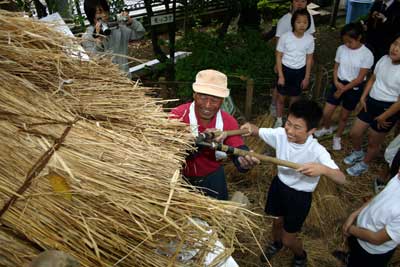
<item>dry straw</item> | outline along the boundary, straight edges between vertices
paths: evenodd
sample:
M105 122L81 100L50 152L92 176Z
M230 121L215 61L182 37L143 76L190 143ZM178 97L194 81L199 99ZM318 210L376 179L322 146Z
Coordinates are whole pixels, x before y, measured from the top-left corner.
M67 252L80 261L83 266L201 266L205 255L214 246L214 242L218 237L228 249L213 264L221 262L230 255L238 242L236 235L256 227L251 220L256 215L230 202L216 201L201 195L185 185L177 171L183 162L187 150L191 148L188 129L178 122L169 120L159 104L159 100L146 96L149 90L131 82L106 57L93 61L81 61L68 55L68 49L75 40L70 40L47 25L0 10L0 208L4 208L1 218L0 240L10 244L1 248L0 266L22 266L42 249L59 249ZM196 248L200 249L198 255L189 262L179 262L180 253ZM209 224L200 226L194 223L194 217L205 221ZM211 229L214 235L206 234Z

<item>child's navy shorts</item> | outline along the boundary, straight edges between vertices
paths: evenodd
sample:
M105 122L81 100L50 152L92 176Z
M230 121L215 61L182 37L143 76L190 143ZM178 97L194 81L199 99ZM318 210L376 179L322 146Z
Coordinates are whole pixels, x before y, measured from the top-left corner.
M303 68L299 69L293 69L289 68L282 64L283 76L284 74L285 81L285 85L281 86L277 84L277 90L281 95L288 96L298 96L302 94L301 83L305 77L306 67L304 66Z
M377 117L387 110L394 102L390 102L380 101L374 99L369 96L368 96L366 101L367 111L366 113L364 109L362 109L358 115L358 118L366 123L370 125L371 128L377 132L380 132L385 133L390 131L391 129L396 123L399 117L399 112L393 115L386 120L387 122L391 122L390 126L384 129L382 128L378 129L377 122L375 119Z
M333 82L330 90L327 96L327 98L326 102L336 106L340 105L341 102L343 107L344 108L349 111L353 111L356 107L361 97L363 90L363 84L359 85L359 86L357 90L352 89L348 90L342 94L339 98L335 98L334 95L337 90L337 89L334 83ZM346 85L350 82L346 81L338 80L344 85Z
M308 192L298 191L288 186L281 181L278 176L274 176L273 180L269 189L265 211L269 215L280 217L283 217L283 221L284 223L283 227L286 232L291 233L301 232L300 231L305 220L309 212L311 206L312 200L312 193Z

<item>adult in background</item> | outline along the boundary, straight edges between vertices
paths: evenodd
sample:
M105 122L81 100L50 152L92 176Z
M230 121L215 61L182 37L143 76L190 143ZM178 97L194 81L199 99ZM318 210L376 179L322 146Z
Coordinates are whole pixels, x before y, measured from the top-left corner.
M367 47L370 48L374 55L375 64L381 57L388 53L390 45L396 35L400 33L400 4L398 0L376 0L370 10L367 22L366 43Z
M107 24L109 22L110 8L106 0L84 0L84 7L85 13L90 23L90 25L83 36L83 40L82 45L87 52L92 53L108 53L113 54L112 62L119 65L120 69L129 74L128 57L128 45L130 41L141 39L145 35L145 30L141 23L134 19L129 17L129 13L125 11L120 14L118 24L111 27Z
M235 118L220 109L225 97L229 96L230 91L227 87L227 76L219 71L209 69L200 71L196 76L196 80L192 87L194 92L193 96L194 101L178 106L171 111L171 118L175 118L190 125L193 133L196 136L200 133L207 131L212 131L217 129L225 131L238 129L238 124ZM228 200L228 193L223 166L221 164L220 160L227 156L226 154L212 150L206 147L199 147L197 152L190 155L186 159L186 164L183 170L183 173L187 181L193 185L198 187L208 196L222 200ZM253 166L259 163L258 159L248 156L244 157L234 156L232 158L234 164L240 172L245 172ZM242 136L232 136L224 138L226 136L222 135L214 140L236 148L248 150L243 141Z

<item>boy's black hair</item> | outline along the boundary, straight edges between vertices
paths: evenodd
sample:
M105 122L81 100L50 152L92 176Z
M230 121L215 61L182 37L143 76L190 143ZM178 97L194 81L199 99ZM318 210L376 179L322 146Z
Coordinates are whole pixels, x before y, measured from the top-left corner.
M323 113L321 107L314 101L309 100L305 99L300 99L292 104L289 109L289 114L297 118L303 118L306 123L307 127L307 131L308 131L314 128L317 128L322 117Z
M292 15L291 22L292 29L293 33L295 31L295 27L294 27L297 17L302 16L306 16L308 20L308 25L306 30L308 30L310 28L311 24L311 16L307 9L306 8L304 9L299 9L295 11Z
M84 3L84 10L87 17L91 25L94 25L94 21L96 14L96 8L101 7L104 11L109 13L110 12L110 8L108 4L107 0L85 0Z
M390 43L391 44L395 42L399 37L400 39L400 32L396 34L392 39Z
M340 35L342 38L345 34L346 35L353 39L357 39L361 36L362 37L364 32L363 27L360 22L356 23L352 23L346 24L341 30Z

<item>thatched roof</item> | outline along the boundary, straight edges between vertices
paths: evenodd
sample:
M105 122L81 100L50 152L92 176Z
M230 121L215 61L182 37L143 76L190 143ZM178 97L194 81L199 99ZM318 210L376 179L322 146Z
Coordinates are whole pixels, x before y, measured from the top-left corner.
M0 10L0 204L1 214L0 241L8 237L12 245L2 247L0 254L0 266L20 266L42 249L59 249L69 253L80 261L83 266L173 266L202 265L203 258L218 236L227 248L219 262L232 253L234 245L239 244L235 236L238 231L249 231L254 226L249 218L254 214L232 203L213 200L195 192L182 181L179 171L187 150L191 148L187 127L177 122L169 120L157 100L145 95L150 90L133 83L120 72L107 58L94 61L81 61L68 55L68 48L77 40L70 40L47 25ZM180 252L197 247L200 251L191 263L183 263L179 260ZM193 222L193 218L202 218L209 226L200 226ZM207 234L208 227L213 230L214 235Z

